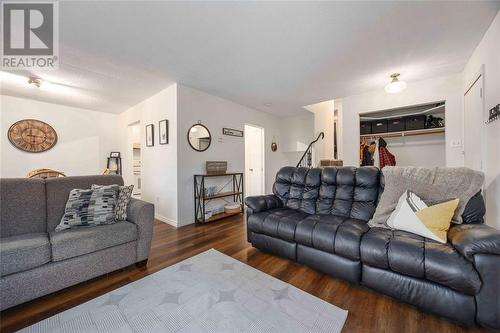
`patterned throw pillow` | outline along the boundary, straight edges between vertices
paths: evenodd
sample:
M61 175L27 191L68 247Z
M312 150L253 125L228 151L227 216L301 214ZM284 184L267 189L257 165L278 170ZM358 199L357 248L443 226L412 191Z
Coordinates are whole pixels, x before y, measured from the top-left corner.
M430 206L429 206L414 193L410 191L406 191L400 198L396 208L387 221L387 226L392 228L409 232L444 243L447 243L447 232L450 227L454 213L460 200L456 199Z
M115 223L115 211L118 185L92 189L74 189L70 192L68 200L66 204L65 211L60 223L56 228L56 232L71 228L85 226L92 226L110 224Z
M115 217L117 221L123 221L127 220L127 207L131 197L133 191L134 185L130 185L128 186L119 186L118 189L117 201L116 204ZM96 185L92 185L92 189L103 187L102 185Z
M133 191L134 185L130 185L128 186L120 186L115 215L117 220L119 221L123 221L127 220L127 207L131 197Z

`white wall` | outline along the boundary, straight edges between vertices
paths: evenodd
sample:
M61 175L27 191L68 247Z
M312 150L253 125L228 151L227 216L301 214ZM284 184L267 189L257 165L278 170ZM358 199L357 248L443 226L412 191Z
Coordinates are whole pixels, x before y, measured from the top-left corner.
M334 100L325 101L304 107L314 114L314 128L315 138L321 131L325 134L324 138L316 143L314 149L314 153L315 165L319 165L319 161L323 159L333 159L334 155L334 111L335 109Z
M309 143L315 139L314 120L314 114L311 112L304 112L305 113L295 116L285 117L280 119L280 124L282 135L282 147L278 146L278 151L284 152L288 165L294 166L297 164L304 153Z
M178 212L178 226L193 223L194 219L193 180L193 174L205 173L205 161L210 160L219 160L228 161L228 172L244 172L244 138L222 135L222 127L244 130L244 124L256 125L265 128L265 181L266 193L271 193L276 173L281 167L290 164L282 150L285 145L282 134L281 119L273 115L255 110L186 86L178 85L177 103L178 107ZM199 121L209 128L212 136L212 143L208 150L201 152L194 151L189 145L186 138L186 134L189 128ZM278 146L278 152L272 152L270 147L274 135Z
M141 121L141 176L142 182L141 199L155 204L156 217L165 222L175 225L178 219L177 212L177 85L174 84L136 105L119 115L121 128L120 135L122 144L121 149L124 153L124 165L129 167L132 163L132 152L127 143L127 126L138 121ZM169 145L159 145L158 122L165 119L169 119ZM147 124L154 124L154 147L146 147L144 132ZM132 183L131 178L125 178L126 183Z
M402 166L410 166L433 167L439 166L442 167L446 166L446 160L444 152L446 148L444 137L444 134L438 134L390 138L386 138L387 146L388 150L395 156L397 165Z
M0 99L1 119L1 177L24 177L32 170L42 168L50 168L63 172L68 176L102 174L106 167L107 158L111 151L119 151L118 126L118 115L93 111L85 109L77 108L2 95ZM46 122L54 128L58 136L58 142L51 150L40 153L27 153L16 148L8 141L7 134L9 127L17 120L32 118Z
M500 103L500 12L499 12L467 63L464 70L464 84L460 92L463 94L476 73L478 72L483 64L485 69L484 82L484 89L485 107L487 111L499 103ZM500 230L500 123L500 119L490 124L484 124L483 127L485 141L485 171L486 175L485 179L486 215L486 223Z
M205 173L205 161L210 160L228 160L228 171L244 172L244 138L221 135L223 127L243 130L245 124L257 125L265 129L265 181L266 193L271 193L276 173L281 167L297 163L295 155L289 158L289 154L293 155L302 144L311 140L313 125L313 115L306 114L288 118L280 118L273 115L248 108L218 97L181 85L172 85L119 115L120 121L124 166L130 166L132 157L129 147L124 145L127 141L127 126L140 120L141 126L142 199L155 204L157 218L165 222L178 226L194 223L193 174ZM199 121L210 129L213 141L207 151L195 152L189 145L187 139L187 131L191 126ZM158 145L158 120L169 119L169 145ZM150 123L155 124L155 147L146 147L144 138L145 126ZM278 152L272 152L270 148L274 136L278 145ZM125 170L125 183L131 183L131 179Z
M415 82L409 82L406 90L397 94L388 94L382 89L362 94L344 97L341 121L342 127L342 158L345 165L359 166L359 114L407 106L417 105L431 102L446 101L446 166L463 166L463 158L461 147L451 147L451 140L462 140L462 99L461 88L463 84L461 75L452 75L454 76L441 77Z

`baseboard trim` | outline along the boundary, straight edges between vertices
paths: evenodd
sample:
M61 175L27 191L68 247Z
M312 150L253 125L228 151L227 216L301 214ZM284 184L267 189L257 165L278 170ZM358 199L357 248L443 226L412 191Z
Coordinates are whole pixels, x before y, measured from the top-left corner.
M188 220L188 221L181 222L177 222L177 227L187 226L188 225L196 223L192 220Z
M158 214L155 214L155 219L159 220L160 221L168 224L177 228L178 226L178 225L177 221L173 220Z

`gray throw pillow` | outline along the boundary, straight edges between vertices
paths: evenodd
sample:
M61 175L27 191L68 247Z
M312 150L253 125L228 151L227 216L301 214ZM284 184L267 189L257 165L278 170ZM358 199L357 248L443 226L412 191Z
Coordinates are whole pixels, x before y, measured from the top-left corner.
M60 231L71 228L86 226L93 226L111 224L116 222L115 211L118 185L92 189L72 189L65 207L65 212L60 223L55 230Z
M123 221L127 220L127 208L133 191L134 185L127 186L118 186L118 190L116 206L115 213L115 219L118 221ZM92 189L103 187L106 187L102 185L96 185L92 185Z

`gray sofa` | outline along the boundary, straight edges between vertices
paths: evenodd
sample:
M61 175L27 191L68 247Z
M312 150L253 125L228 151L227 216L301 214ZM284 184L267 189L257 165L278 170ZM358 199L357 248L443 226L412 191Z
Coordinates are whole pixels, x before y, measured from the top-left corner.
M17 178L0 180L0 311L8 308L133 264L144 265L148 259L153 231L154 213L154 205L140 200L132 199L128 207L128 220L109 225L67 230L59 232L53 231L62 218L69 193L73 188L90 188L92 184L108 185L113 184L123 185L123 179L119 176L80 176L63 178L41 179L25 179Z

